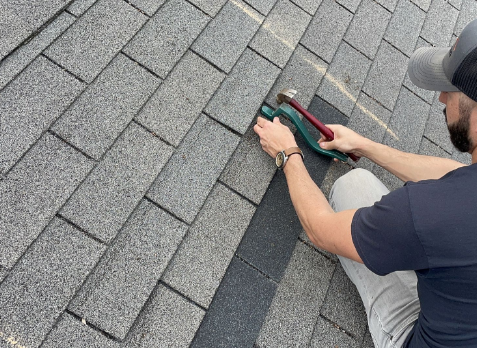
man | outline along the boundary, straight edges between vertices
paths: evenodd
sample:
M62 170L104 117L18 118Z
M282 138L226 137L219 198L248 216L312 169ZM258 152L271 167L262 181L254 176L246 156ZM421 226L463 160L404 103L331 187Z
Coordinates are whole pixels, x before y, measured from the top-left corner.
M307 173L293 135L276 117L272 123L260 117L253 129L259 135L262 148L273 157L283 150L287 155L282 168L286 176L291 198L299 218L309 238L316 246L337 254L346 272L357 287L366 309L370 331L376 347L477 347L477 165L466 166L452 160L405 153L371 141L342 126L329 125L336 138L332 141L320 139L320 146L325 149L334 149L368 158L405 181L405 186L390 193L374 175L362 169L356 169L337 180L330 194L331 206ZM421 48L414 53L409 62L409 74L413 82L420 87L441 92L439 99L446 107L444 113L452 141L458 150L472 154L472 163L477 163L477 19L465 27L456 44L450 48Z

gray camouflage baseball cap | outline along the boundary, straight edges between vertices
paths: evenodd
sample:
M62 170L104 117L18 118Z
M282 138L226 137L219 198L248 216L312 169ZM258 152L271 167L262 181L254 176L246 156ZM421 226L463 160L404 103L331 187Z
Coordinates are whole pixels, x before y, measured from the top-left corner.
M476 102L477 100L477 19L472 21L465 27L453 46L445 48L420 48L413 53L409 61L408 69L409 77L414 84L421 88L429 90L449 92L454 91L461 91Z

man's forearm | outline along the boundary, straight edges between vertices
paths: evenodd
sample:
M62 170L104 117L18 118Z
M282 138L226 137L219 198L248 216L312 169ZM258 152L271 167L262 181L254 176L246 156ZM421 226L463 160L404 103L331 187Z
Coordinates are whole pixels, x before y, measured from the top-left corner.
M385 145L374 142L370 140L365 142L360 152L366 157L398 177L404 181L416 181L430 179L436 179L440 178L447 173L464 165L456 161L449 159L408 153L397 150Z

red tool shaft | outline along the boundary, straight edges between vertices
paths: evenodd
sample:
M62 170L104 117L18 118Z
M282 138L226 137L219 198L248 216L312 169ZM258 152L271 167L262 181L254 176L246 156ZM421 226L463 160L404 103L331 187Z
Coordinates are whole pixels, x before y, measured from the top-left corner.
M293 107L299 112L316 128L327 138L330 140L334 140L334 133L315 117L300 105L296 100L292 99L293 100L290 100L289 104ZM357 162L359 159L358 157L351 153L347 153L347 154L353 161Z

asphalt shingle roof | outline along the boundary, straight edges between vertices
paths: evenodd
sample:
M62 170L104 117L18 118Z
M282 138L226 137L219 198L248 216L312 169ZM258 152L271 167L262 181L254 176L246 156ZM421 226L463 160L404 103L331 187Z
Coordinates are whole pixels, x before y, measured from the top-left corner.
M314 247L304 234L289 198L283 173L276 173L274 161L263 152L251 127L263 102L276 108L275 94L282 88L297 88L299 102L326 123L341 123L374 140L407 151L456 159L469 164L470 158L457 152L449 142L437 94L414 87L406 74L408 58L418 46L451 45L467 23L477 17L477 2L468 0L19 0L0 0L0 348L42 347L342 347L371 348L372 342L359 296L334 255ZM327 195L334 181L353 167L313 153L299 138L311 176ZM364 158L357 165L372 171L392 189L403 183Z

